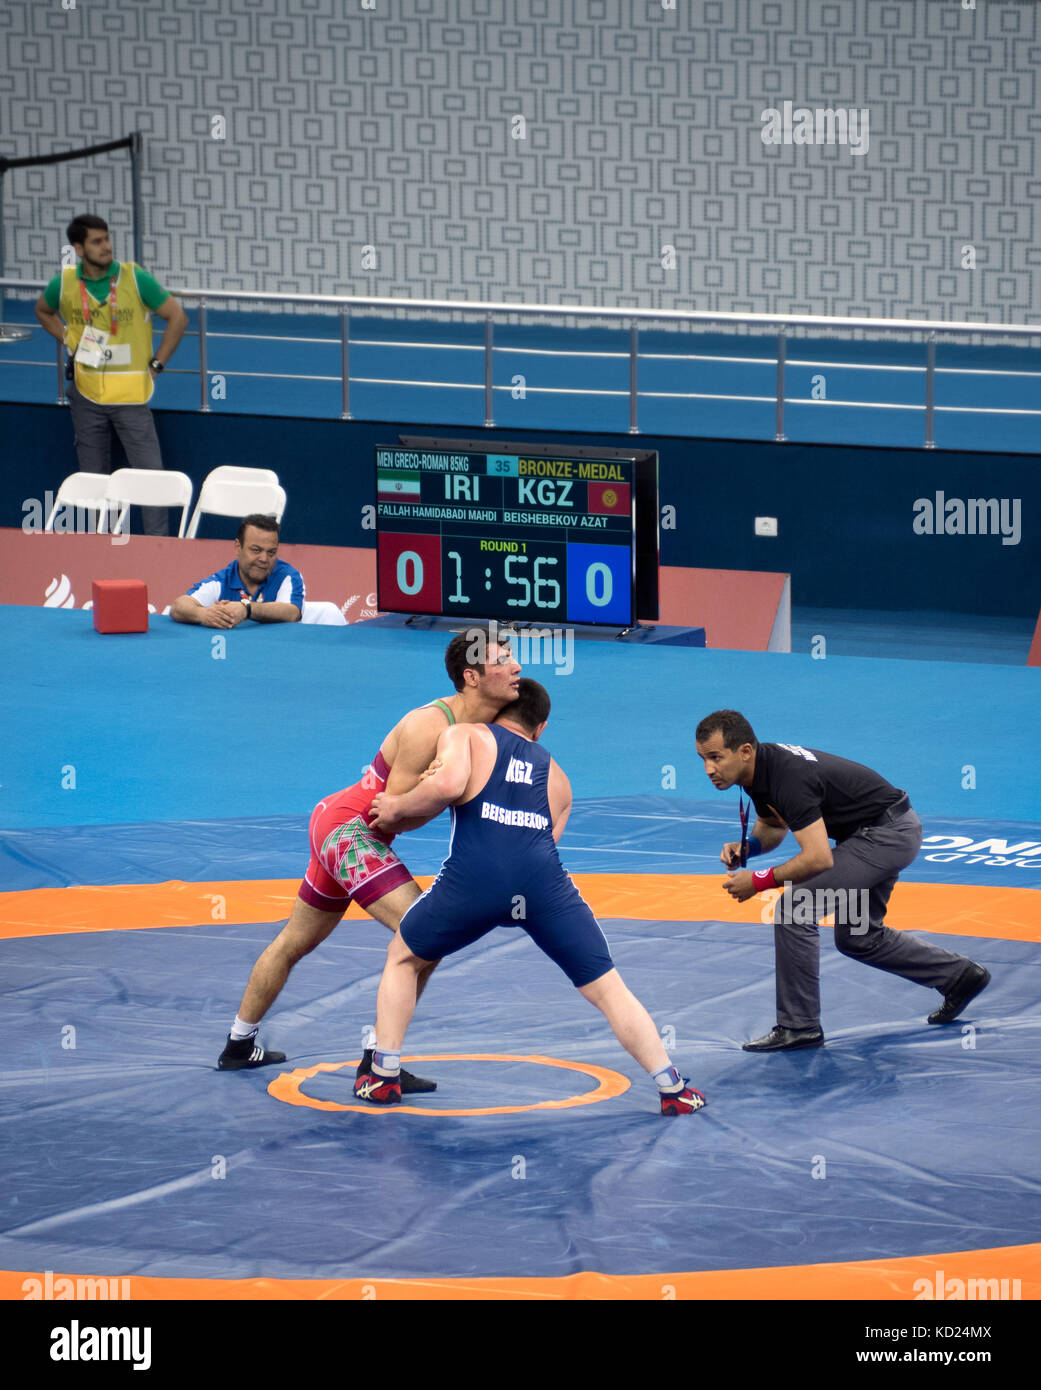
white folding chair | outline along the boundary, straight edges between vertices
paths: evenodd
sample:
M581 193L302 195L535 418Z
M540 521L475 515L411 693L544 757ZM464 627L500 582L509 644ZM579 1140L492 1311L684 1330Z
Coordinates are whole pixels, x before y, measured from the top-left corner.
M187 517L194 489L191 478L182 472L162 469L146 469L120 468L111 475L108 490L110 501L120 509L112 533L121 533L131 505L160 507L181 506L181 515L178 537L184 539Z
M268 482L243 482L223 479L214 481L208 476L203 485L187 531L188 538L194 538L197 534L200 517L205 514L242 518L252 513L267 515L280 522L286 505L286 493L280 485Z
M211 481L257 482L279 484L279 477L273 470L267 469L233 465L221 465L210 471L204 481L204 485Z
M301 615L301 623L307 625L327 625L346 626L347 622L340 608L334 603L330 601L316 601L304 600Z
M44 532L52 532L55 516L62 507L68 505L99 513L96 530L99 535L105 531L109 508L109 475L89 472L75 472L64 479L60 485L44 527Z

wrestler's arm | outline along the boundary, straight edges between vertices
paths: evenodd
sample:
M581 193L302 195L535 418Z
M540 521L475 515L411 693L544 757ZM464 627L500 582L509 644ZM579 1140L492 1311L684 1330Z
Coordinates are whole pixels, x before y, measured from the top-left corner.
M475 726L457 725L444 730L438 741L436 753L440 766L410 790L399 796L386 792L374 797L369 822L377 828L390 833L407 820L411 829L437 816L448 806L458 801L464 795L471 773L471 738Z
M554 841L558 843L566 825L572 805L572 793L569 780L555 761L551 759L547 783L547 789L552 821L552 830Z
M448 730L443 714L437 708L423 707L412 711L401 720L394 730L394 752L385 793L399 796L409 791L416 785L436 754L439 737Z

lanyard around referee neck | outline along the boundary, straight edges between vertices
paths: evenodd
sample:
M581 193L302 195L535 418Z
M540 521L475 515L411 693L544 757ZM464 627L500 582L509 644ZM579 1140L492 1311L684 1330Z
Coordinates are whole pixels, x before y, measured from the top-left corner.
M110 336L116 336L118 330L117 307L117 289L118 269L112 276L110 282L109 302L110 310ZM81 277L80 282L82 306L85 326L91 324L94 310L89 307L89 299L85 281ZM95 301L95 308L101 308L100 304Z

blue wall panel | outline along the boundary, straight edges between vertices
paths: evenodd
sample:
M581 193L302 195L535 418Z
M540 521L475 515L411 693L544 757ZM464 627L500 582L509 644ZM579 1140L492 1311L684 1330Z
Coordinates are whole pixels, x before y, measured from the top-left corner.
M644 437L635 446L660 450L660 502L675 509L675 527L660 533L663 564L791 572L793 602L800 606L943 611L1021 616L1036 615L1041 598L1041 468L1032 456ZM274 467L289 495L283 533L286 542L371 547L375 535L363 526L363 510L373 503L373 448L404 433L460 437L479 433L437 426L155 412L165 465L187 472L198 486L212 467L226 463ZM27 498L42 498L76 467L69 416L63 408L0 403L0 440L17 441L19 466L6 468L0 481L0 526L20 526ZM917 499L933 499L938 490L948 499L997 498L1019 504L1019 543L1006 545L1001 535L916 535L912 529ZM633 447L628 435L555 434L530 430L523 437L533 442ZM777 539L754 536L755 515L778 517ZM233 536L232 521L205 520L199 536ZM516 431L480 432L486 443L519 437Z

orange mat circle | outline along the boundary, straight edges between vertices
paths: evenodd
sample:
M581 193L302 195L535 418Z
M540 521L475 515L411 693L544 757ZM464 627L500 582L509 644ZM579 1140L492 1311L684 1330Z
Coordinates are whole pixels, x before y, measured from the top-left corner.
M422 1054L402 1058L403 1062L451 1061L522 1062L551 1066L578 1072L591 1077L599 1083L595 1090L557 1100L546 1100L525 1105L462 1109L426 1108L408 1105L377 1106L368 1104L345 1104L308 1097L301 1089L303 1082L318 1074L357 1066L359 1059L336 1063L325 1063L280 1074L266 1088L272 1097L286 1103L328 1111L351 1111L368 1114L377 1113L413 1114L428 1117L510 1114L543 1109L561 1109L596 1103L619 1096L629 1089L631 1082L619 1073L592 1065L535 1055L499 1054Z

